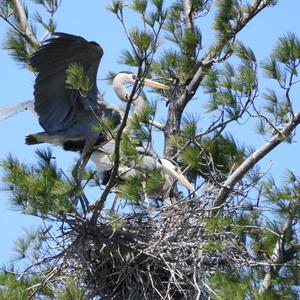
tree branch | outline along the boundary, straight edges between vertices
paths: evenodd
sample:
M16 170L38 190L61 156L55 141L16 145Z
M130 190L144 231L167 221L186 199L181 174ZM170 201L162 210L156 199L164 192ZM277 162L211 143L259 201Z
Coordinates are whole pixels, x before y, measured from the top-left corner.
M191 2L190 0L183 0L183 7L184 13L185 25L186 29L193 29L193 20L191 14L192 7Z
M193 78L187 87L186 92L182 94L178 101L181 108L183 110L189 101L193 96L196 92L207 71L216 61L220 53L215 51L216 46L212 46L200 61L200 65ZM242 17L240 19L236 24L233 29L226 42L222 41L222 45L218 46L223 46L237 35L247 24L250 20L262 10L269 5L269 0L255 0L252 4L248 11L243 13Z
M28 23L28 21L24 7L20 0L12 0L13 3L16 10L16 12L19 18L21 28L20 28L23 34L22 34L26 39L32 46L38 46L41 44L40 43L36 38L31 29Z
M219 206L224 203L237 182L243 178L247 172L265 156L270 152L277 146L287 139L289 137L293 130L297 127L300 122L300 110L281 131L277 134L268 142L258 149L243 162L228 178L224 183L217 196L214 202L214 206Z
M169 102L168 119L166 124L165 133L166 142L165 144L164 155L167 157L172 157L177 153L176 148L168 143L168 137L169 137L180 131L181 117L185 107L195 94L199 86L207 72L215 63L220 61L218 58L222 51L216 51L215 48L223 49L224 47L229 41L234 40L237 33L243 29L251 19L263 9L269 5L270 5L268 0L255 0L252 4L236 23L226 41L223 40L218 42L214 45L205 53L200 61L199 66L194 76L186 88L185 92L180 95L173 101ZM188 18L189 1L183 1L184 7L185 18ZM224 55L221 61L231 56L230 49Z
M163 131L165 127L165 125L159 122L153 120L149 120L149 124L158 129L158 130L162 130Z
M275 273L278 273L283 264L288 261L291 257L292 256L285 256L284 245L286 232L289 230L292 224L292 220L289 216L285 221L282 228L282 231L276 243L269 262L270 266L269 270L265 275L264 279L261 285L259 290L259 294L262 294L271 288L272 281L272 277L274 277Z

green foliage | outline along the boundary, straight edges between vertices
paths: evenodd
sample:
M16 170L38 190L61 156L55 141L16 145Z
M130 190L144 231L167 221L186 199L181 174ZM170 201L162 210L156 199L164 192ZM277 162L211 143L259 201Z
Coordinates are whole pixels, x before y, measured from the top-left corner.
M239 0L222 0L217 2L217 5L218 9L216 17L215 16L214 28L217 32L219 41L220 41L220 45L223 45L229 39L230 39L233 31L234 21L236 21L240 14ZM218 51L221 49L215 49Z
M126 49L123 49L120 58L118 62L121 64L125 64L126 65L135 67L138 66L138 58L135 53L133 53Z
M118 187L121 197L131 201L131 203L135 204L139 204L143 202L142 200L143 194L143 189L142 182L143 178L140 173L136 175L132 176L127 176L121 184L120 183Z
M207 107L208 111L214 111L221 109L225 111L228 119L235 120L239 118L245 107L247 107L255 94L257 87L257 79L256 60L252 50L247 48L240 43L237 43L235 49L237 56L241 59L241 63L236 67L226 61L222 69L212 68L206 75L203 81L202 85L207 93L210 93L212 99L208 102Z
M275 91L272 89L267 89L265 93L263 93L263 96L266 101L265 106L264 104L264 109L266 112L271 114L274 119L275 124L278 125L282 125L289 122L289 113L291 108L289 104L286 100L286 99L279 98Z
M147 0L134 0L131 5L132 9L133 9L141 14L145 14L148 2Z
M121 163L124 163L122 164L126 165L129 163L131 163L135 165L138 161L139 157L138 158L138 153L136 148L136 144L134 142L129 136L125 135L122 136L121 147L121 157L122 155Z
M136 27L136 28L131 29L130 33L129 31L129 36L131 40L137 48L139 51L144 52L150 49L153 50L156 45L152 43L154 38L154 36L151 32L146 30L142 30Z
M151 1L153 5L148 5L149 1L139 0L134 0L129 6L141 19L144 26L142 27L132 27L127 30L124 17L124 8L126 7L122 1L113 1L112 5L107 8L116 15L119 20L126 29L126 34L132 47L132 50L123 50L119 61L120 63L137 67L137 66L145 68L145 71L148 72L153 55L157 50L158 46L158 35L167 16L167 12L163 8L163 1Z
M9 30L6 35L6 39L4 42L4 48L10 51L10 55L19 63L21 63L21 65L27 65L30 55L31 50L29 50L29 46L25 38L20 35L21 34L14 32L16 31Z
M159 189L165 181L164 177L159 170L152 169L148 169L146 165L145 167L141 167L139 171L137 171L135 175L131 175L124 177L123 181L118 187L123 199L124 198L130 200L132 204L137 205L144 203L146 195L151 198L158 198L163 195L156 194L156 189Z
M252 248L257 254L258 255L263 258L264 255L267 255L269 258L272 254L272 252L277 241L278 237L275 230L277 229L269 223L267 228L271 230L265 230L261 229L256 231L252 231L250 235L253 239Z
M244 159L245 155L245 149L237 144L233 137L231 135L227 135L223 136L221 135L212 140L208 139L203 141L203 146L206 153L210 154L216 166L219 166L225 172L229 172L233 168L239 166Z
M252 288L249 282L249 277L240 269L238 273L232 270L227 271L229 272L220 272L216 274L212 277L210 281L210 285L214 293L214 299L219 300L229 300L234 299L238 300L247 299L246 295L249 294Z
M196 139L196 141L191 141L194 137L192 134L195 133L193 123L188 125L187 131L190 135L187 140L184 135L178 136L174 136L171 140L172 144L182 147L179 153L179 162L183 169L188 168L187 175L189 178L194 179L198 176L204 177L205 179L209 179L212 175L218 177L218 180L222 180L226 174L233 172L244 160L247 154L245 147L238 145L235 140L231 135L219 135L214 138L209 137L202 139Z
M193 30L189 29L184 29L182 36L178 36L177 39L178 44L182 52L187 56L191 55L195 56L198 47L201 47L201 42L202 36L200 31L197 27Z
M41 283L42 279L38 277L32 276L25 276L27 275L21 277L13 268L9 269L5 269L0 272L0 283L1 287L0 292L0 299L7 300L17 299L18 300L28 300L31 295L33 291L31 287ZM51 289L47 287L43 287L39 292L37 296L46 299L51 299L52 293Z
M183 125L182 134L184 138L189 139L194 139L197 133L197 128L198 118L192 115L187 115L183 120Z
M186 82L192 75L197 67L195 63L198 55L202 47L202 35L200 29L195 25L191 28L187 28L182 21L184 14L182 4L176 3L169 9L169 13L165 23L165 27L167 34L167 39L171 41L179 48L175 50L167 50L160 60L159 65L166 65L161 69L167 71L172 70L172 74L168 75L177 78L182 82ZM195 14L199 12L193 5L192 7L192 12L195 8ZM178 69L178 72L174 72L173 69ZM174 58L176 59L176 63L174 65ZM159 70L155 71L159 73ZM170 66L173 65L173 68ZM176 77L174 76L176 73Z
M264 183L263 190L264 195L268 201L270 201L275 207L279 214L284 214L291 217L296 218L300 218L300 207L297 200L300 196L300 178L295 175L292 171L288 170L286 174L283 179L284 185L283 187L278 187L275 182L275 181L272 177Z
M51 18L47 21L49 22L45 22L42 16L37 12L35 14L35 19L37 23L38 23L46 30L50 33L51 33L55 32L56 28L56 24L54 22L53 18ZM41 1L42 3L45 1ZM50 0L52 1L54 0Z
M283 91L285 95L281 95L273 89L269 88L264 93L263 95L266 101L263 108L266 113L269 114L268 118L269 122L265 122L261 121L260 127L260 132L264 134L269 131L273 134L279 133L276 129L274 132L274 127L281 127L286 125L290 120L291 116L293 116L293 104L290 92L291 88L298 82L298 71L300 63L300 40L293 34L290 33L280 38L275 48L270 56L261 63L262 67L266 77L275 80ZM290 138L286 140L290 142ZM272 126L269 126L271 122ZM286 137L282 138L286 139Z
M6 185L5 190L11 191L11 200L16 208L27 214L38 215L56 214L73 211L73 204L71 200L75 198L81 192L74 182L70 187L70 182L62 179L62 175L53 161L52 154L50 150L43 151L37 150L38 162L36 166L27 166L11 156L1 162L1 166L4 171L3 181Z
M164 26L166 33L166 38L170 41L174 43L174 49L170 48L164 51L159 60L155 61L152 65L153 71L159 76L168 78L170 77L179 81L180 84L184 85L191 80L195 71L199 65L197 61L198 56L202 48L202 33L196 22L194 22L192 27L188 27L183 20L185 19L184 11L182 2L177 1L169 7ZM191 1L191 10L190 15L197 16L206 13L209 9L211 1Z
M145 187L146 185L146 190L147 194L152 194L153 196L153 191L154 191L163 185L165 181L165 179L163 175L159 170L148 169L145 169L147 175L146 176L146 182ZM157 193L157 197L163 196L158 194ZM154 195L155 197L155 192Z
M277 81L281 87L286 87L290 84L289 80L290 76L298 76L297 68L300 63L300 42L296 35L290 33L280 38L278 43L270 57L261 64L263 68L266 76Z
M254 53L251 48L245 46L241 41L237 41L234 46L233 49L234 52L242 61L256 62L256 58Z
M171 49L164 51L163 54L159 60L153 62L151 66L151 68L154 72L160 76L167 78L171 77L180 79L183 81L187 79L185 77L181 78L182 74L182 70L181 68L183 64L184 63L183 58L178 51Z
M90 79L86 74L84 68L78 63L74 63L69 66L66 72L67 77L66 78L66 86L71 89L74 89L84 94L89 92L92 88L93 87Z
M141 110L140 109L138 113L133 113L128 121L128 127L133 134L131 135L135 138L134 139L138 140L138 143L144 141L149 142L151 139L151 130L152 128L149 122L149 121L154 119L154 117L156 110L156 104L154 103L150 103L145 101Z
M92 130L101 134L107 137L107 140L114 139L115 137L115 131L116 129L115 122L114 118L110 117L104 117L100 119L98 119L96 123L92 124Z
M262 65L263 68L265 73L265 76L269 78L274 79L280 82L282 82L286 80L286 74L281 70L279 65L276 61L274 57L269 58L271 59L265 61Z
M60 300L88 300L88 298L84 291L85 290L81 287L79 282L75 279L71 277L69 277L64 287L60 289L57 290L55 294L55 299Z
M41 250L43 242L47 239L47 233L51 230L52 226L47 226L49 227L40 227L29 230L28 229L24 229L24 234L15 241L14 250L16 254L17 255L13 258L16 260L21 260L25 258L27 258L33 263L37 262L39 259L41 255Z
M201 168L202 160L199 149L200 148L192 145L187 147L186 147L181 151L180 155L180 159L183 161L184 165L189 166L191 170L195 171L199 171L199 168Z
M158 11L162 11L163 6L164 2L164 0L151 0L151 1L155 7L156 7Z
M111 5L109 5L105 8L109 11L117 15L120 14L122 15L123 10L124 6L124 4L123 0L113 0Z
M294 33L288 33L287 35L280 38L277 46L274 51L273 55L280 63L285 64L289 71L294 72L295 66L295 64L299 64L300 56L300 41L296 36Z
M218 217L211 217L207 222L205 228L206 229L208 233L212 233L219 232L226 229L227 228L232 225L232 220L231 218L223 217L224 218Z
M57 9L59 2L60 1L54 0L30 0L35 3L43 6L48 12L53 12L51 13L55 12L53 10Z

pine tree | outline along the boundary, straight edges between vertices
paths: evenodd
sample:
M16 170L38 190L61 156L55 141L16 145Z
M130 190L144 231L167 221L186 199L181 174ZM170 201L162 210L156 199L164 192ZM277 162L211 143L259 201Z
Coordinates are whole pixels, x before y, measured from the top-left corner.
M26 267L14 265L3 267L0 276L0 298L7 299L295 299L299 297L299 260L300 176L291 170L286 171L281 181L259 170L260 161L283 143L293 143L296 139L295 130L300 122L296 89L299 84L300 52L300 38L291 32L279 37L277 43L269 57L260 64L246 42L239 40L239 33L263 11L278 5L276 0L243 1L239 0L183 0L177 1L113 0L106 13L113 13L129 40L130 48L122 50L120 63L136 68L138 77L153 76L171 88L167 91L154 90L158 99L165 99L168 113L163 120L152 122L159 113L159 102L153 103L144 97L148 104L142 111L129 117L131 101L127 104L122 125L115 129L110 119L102 119L94 127L116 141L116 151L110 159L114 162L113 172L106 185L102 186L97 172L91 168L85 168L81 182L70 172L61 170L56 164L50 147L37 150L37 162L30 165L21 162L12 154L2 159L1 164L4 173L2 180L10 194L13 205L25 214L39 217L44 222L40 228L29 230L16 243L17 260L26 261ZM0 5L0 18L11 26L4 44L18 63L28 68L28 59L42 42L35 30L36 25L50 33L55 31L55 15L60 3L54 0L32 1L44 8L48 15L37 14L32 20L25 6L20 0L1 0ZM155 139L154 129L159 129L164 136L164 157L172 159L195 186L196 192L191 194L173 184L169 202L159 195L149 197L149 193L163 182L163 176L154 170L142 169L137 175L119 179L117 175L122 166L139 163L142 159L135 147L143 142L152 144ZM233 134L245 123L256 126L257 133L265 139L265 143L256 149L249 145L241 145ZM89 82L80 65L72 65L68 70L67 87L85 92L89 89ZM201 26L201 20L213 15L214 42L207 46L205 31ZM195 101L202 114L210 117L209 122L194 114L186 113L187 105ZM101 187L99 198L94 202L87 197L87 190L92 186ZM135 27L128 26L127 12L134 14L140 19ZM261 70L269 88L261 87ZM208 98L205 108L199 102L204 98ZM117 196L113 202L110 195Z

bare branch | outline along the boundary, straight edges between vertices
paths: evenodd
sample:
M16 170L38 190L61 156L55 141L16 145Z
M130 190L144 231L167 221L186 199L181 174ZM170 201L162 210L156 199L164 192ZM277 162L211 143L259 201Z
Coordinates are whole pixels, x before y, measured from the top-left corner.
M276 243L269 262L270 268L268 272L266 273L263 281L261 285L259 290L259 294L263 294L265 292L269 289L270 289L274 275L279 271L282 266L290 257L288 259L288 257L284 255L284 245L286 232L289 230L292 224L292 220L291 218L287 218L284 223L282 228L282 232L278 239Z
M298 112L282 130L277 134L268 142L258 149L243 162L224 183L217 196L214 202L214 206L219 206L224 203L237 182L242 179L247 172L265 156L270 152L277 146L287 139L289 137L293 130L297 127L300 122L300 112Z
M22 31L23 35L29 43L33 46L39 46L40 44L41 43L37 40L30 27L28 21L25 11L24 6L21 2L20 0L12 0L19 18L21 27L20 30Z
M185 26L187 29L191 29L192 31L193 25L193 19L191 15L192 10L191 12L192 7L191 2L190 0L183 0L183 8L184 12Z
M153 120L149 120L149 124L156 128L160 130L164 130L165 126L164 124L158 122Z

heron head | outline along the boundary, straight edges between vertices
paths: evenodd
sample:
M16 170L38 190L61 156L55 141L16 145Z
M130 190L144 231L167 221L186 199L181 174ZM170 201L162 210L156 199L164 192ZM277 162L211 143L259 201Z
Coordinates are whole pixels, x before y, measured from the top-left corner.
M136 74L124 71L122 71L115 76L113 80L113 87L116 93L121 100L127 102L130 96L130 92L126 90L125 86L128 85L133 85L137 82L139 84L150 87L154 87L154 88L167 90L170 88L169 87L156 81L149 79L143 78L145 79L138 79L138 77Z
M190 192L194 193L195 191L194 187L191 184L182 173L178 165L174 162L169 159L163 158L159 159L159 161L162 166L162 168L168 175L174 179L179 180Z

